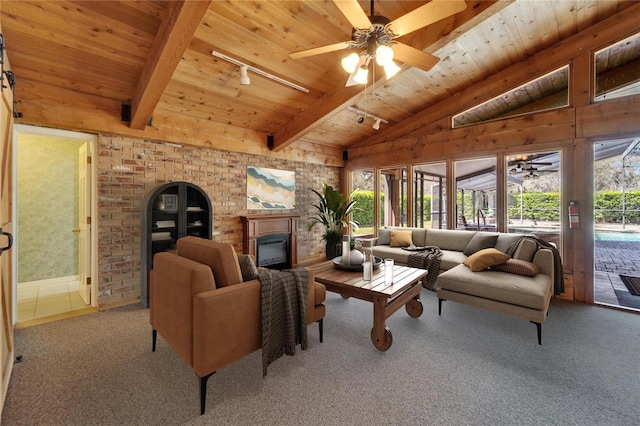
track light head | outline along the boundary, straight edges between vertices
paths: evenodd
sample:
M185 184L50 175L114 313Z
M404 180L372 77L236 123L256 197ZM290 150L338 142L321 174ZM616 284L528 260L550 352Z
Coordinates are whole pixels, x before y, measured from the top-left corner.
M380 118L377 118L374 123L372 127L373 129L378 130L379 130L380 126L381 120Z
M248 75L248 67L244 65L240 67L240 84L243 85L250 85L250 79Z

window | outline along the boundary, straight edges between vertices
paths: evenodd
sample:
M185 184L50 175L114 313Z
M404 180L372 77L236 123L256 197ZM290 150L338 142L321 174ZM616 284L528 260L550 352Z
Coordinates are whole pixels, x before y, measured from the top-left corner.
M446 218L446 162L418 165L414 167L413 186L414 184L414 218L413 223L415 227L427 228L446 229L447 225Z
M479 105L454 116L452 125L454 128L476 123L523 114L569 106L568 86L569 80L569 69L567 65L561 68L518 87Z
M402 167L385 169L380 171L380 186L379 190L380 194L380 226L407 226L407 191L406 168Z
M595 101L601 101L607 99L612 99L636 94L640 94L640 33L639 33L595 53Z
M456 214L457 222L456 229L465 230L473 230L496 231L496 159L492 157L470 160L456 161L454 165L456 188Z
M353 194L353 198L356 202L356 206L357 210L353 213L353 220L357 222L360 226L353 230L353 235L361 236L368 235L372 235L374 230L373 204L374 190L373 170L357 170L351 173L351 182Z
M559 245L560 239L561 206L560 187L560 152L544 152L542 153L534 153L511 155L506 158L507 198L507 231L511 232L533 234L545 240Z

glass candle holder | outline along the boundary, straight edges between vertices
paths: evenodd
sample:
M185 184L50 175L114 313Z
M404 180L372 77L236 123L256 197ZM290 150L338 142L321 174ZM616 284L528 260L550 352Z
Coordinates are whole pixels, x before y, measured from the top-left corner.
M345 265L350 265L350 243L347 239L347 241L342 240L342 264Z
M371 281L372 279L372 262L370 261L366 261L362 263L363 269L363 279L366 281Z
M393 283L393 278L394 260L392 259L384 259L385 277L385 283L389 284Z

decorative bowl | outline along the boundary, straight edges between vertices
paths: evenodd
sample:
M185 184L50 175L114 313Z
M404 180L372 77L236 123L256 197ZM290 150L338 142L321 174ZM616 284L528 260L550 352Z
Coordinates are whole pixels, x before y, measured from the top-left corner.
M346 265L342 264L342 256L337 256L332 261L335 267L340 270L349 271L363 271L363 267L362 264L352 265ZM383 262L382 258L375 256L374 255L373 270L378 269Z

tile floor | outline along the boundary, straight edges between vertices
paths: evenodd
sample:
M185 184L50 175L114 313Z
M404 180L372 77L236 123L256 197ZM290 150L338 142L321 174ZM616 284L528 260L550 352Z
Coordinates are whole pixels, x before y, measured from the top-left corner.
M640 310L640 296L632 296L620 278L619 274L634 276L640 276L640 241L595 241L594 266L594 303L624 308L631 310Z
M81 309L88 308L78 294L78 276L72 276L31 282L18 284L18 323L31 320L65 313Z

